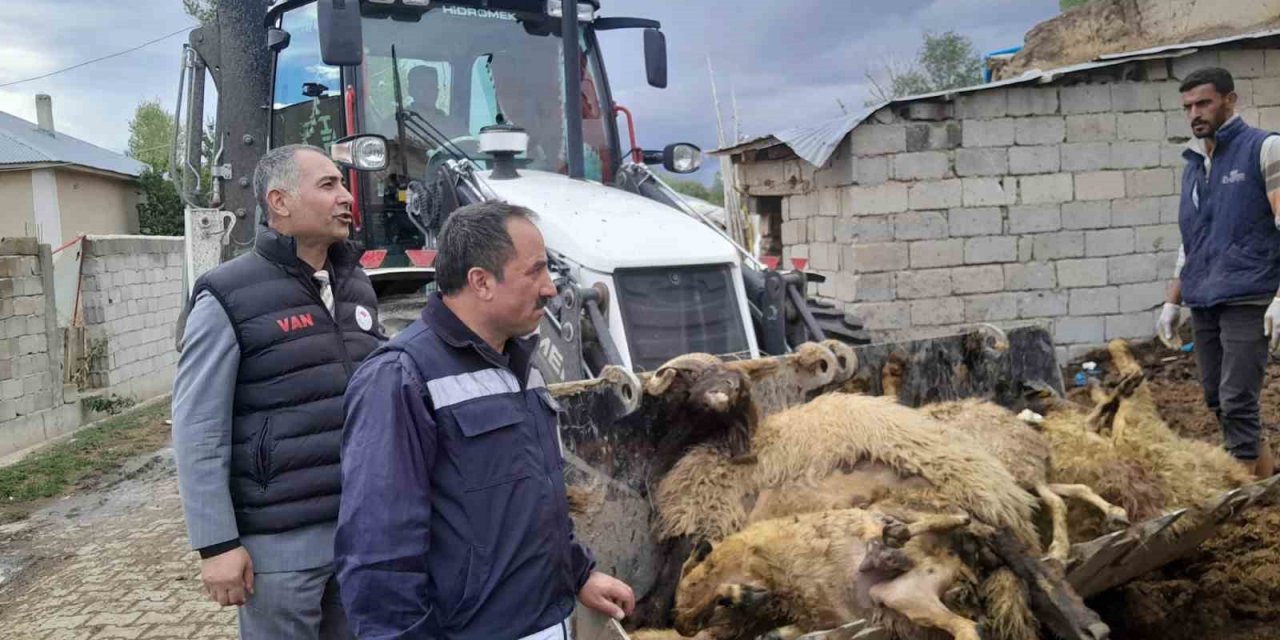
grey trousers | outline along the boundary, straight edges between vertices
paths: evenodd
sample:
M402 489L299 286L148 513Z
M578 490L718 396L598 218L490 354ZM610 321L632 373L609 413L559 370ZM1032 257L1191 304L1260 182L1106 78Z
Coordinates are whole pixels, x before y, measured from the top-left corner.
M254 592L238 611L240 640L355 640L348 627L332 565L314 569L290 572L256 573L254 583Z
M1213 307L1190 310L1197 360L1206 403L1218 418L1223 431L1225 449L1239 460L1255 460L1259 454L1259 444L1262 431L1260 416L1260 397L1268 356L1268 340L1264 334L1263 317L1267 307L1263 305L1221 305Z

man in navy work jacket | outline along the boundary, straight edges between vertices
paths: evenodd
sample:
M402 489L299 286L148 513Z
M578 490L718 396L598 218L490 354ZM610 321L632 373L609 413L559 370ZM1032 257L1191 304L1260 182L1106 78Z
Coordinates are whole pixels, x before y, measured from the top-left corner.
M252 250L204 274L195 284L173 391L173 438L181 496L191 544L202 558L201 578L210 598L223 606L240 605L238 619L242 639L350 638L332 565L333 539L338 514L341 473L339 463L345 385L362 359L385 341L376 323L377 303L371 282L358 263L359 248L348 240L352 198L342 183L342 173L320 149L299 144L270 150L255 168L254 189L264 216Z
M1268 336L1272 351L1280 344L1280 201L1280 136L1247 125L1235 112L1237 97L1231 73L1219 68L1206 68L1190 73L1179 88L1194 137L1183 154L1187 162L1182 179L1179 223L1183 245L1156 332L1172 348L1181 303L1190 307L1197 360L1207 405L1215 412L1223 430L1226 450L1262 478L1275 473L1270 447L1261 439L1260 396L1268 355Z
M633 611L635 597L628 585L594 570L593 555L575 539L566 497L556 411L539 373L531 367L536 331L545 303L555 295L543 241L528 209L497 203L483 203L460 208L450 216L439 236L436 275L439 292L431 297L421 316L361 365L348 388L342 454L343 490L334 556L346 611L357 636L365 640L406 639L457 640L568 639L567 620L578 601L618 620Z

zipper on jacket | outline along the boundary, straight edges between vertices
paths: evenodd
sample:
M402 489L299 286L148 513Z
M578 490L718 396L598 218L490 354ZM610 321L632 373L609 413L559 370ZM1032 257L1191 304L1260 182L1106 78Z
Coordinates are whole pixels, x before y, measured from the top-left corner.
M264 419L263 425L258 435L256 444L255 457L255 462L258 469L258 481L263 491L266 490L269 482L270 462L269 439L269 430L270 418L269 416Z

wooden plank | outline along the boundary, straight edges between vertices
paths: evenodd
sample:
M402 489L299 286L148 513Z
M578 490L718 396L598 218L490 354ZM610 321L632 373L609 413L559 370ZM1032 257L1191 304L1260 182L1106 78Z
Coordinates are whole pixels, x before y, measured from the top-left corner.
M1187 513L1189 509L1181 509L1141 524L1140 531L1140 538L1138 544L1121 557L1113 561L1112 565L1122 565L1133 555L1162 542L1163 535L1172 525L1180 520Z
M1082 596L1087 598L1130 581L1191 553L1201 544L1216 533L1221 524L1233 518L1276 487L1278 478L1272 478L1222 493L1200 511L1184 509L1145 523L1132 531L1137 532L1132 541L1117 553L1120 542L1101 547L1085 547L1078 552L1084 562L1069 573L1068 579ZM1176 519L1189 513L1198 515L1203 519L1196 526L1172 538L1163 536ZM1094 545L1094 541L1083 545Z
M1187 512L1183 509L1146 522L1130 531L1123 544L1115 546L1107 553L1091 559L1089 563L1073 573L1069 579L1082 596L1087 597L1140 575L1131 573L1135 564L1141 565L1143 558L1159 555L1168 545L1168 541L1163 539L1161 534L1176 522Z
M1140 539L1137 531L1132 529L1115 533L1101 539L1085 544L1097 544L1096 548L1086 550L1081 556L1080 563L1067 573L1067 579L1079 593L1083 594L1087 593L1086 588L1091 578L1113 564L1114 561L1124 555L1138 543Z

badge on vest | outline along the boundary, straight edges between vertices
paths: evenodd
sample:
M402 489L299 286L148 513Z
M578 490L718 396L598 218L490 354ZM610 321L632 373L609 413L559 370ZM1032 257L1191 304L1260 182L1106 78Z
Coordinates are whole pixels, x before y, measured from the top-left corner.
M1226 185L1245 182L1247 178L1241 171L1234 169L1227 175L1222 178L1222 184Z
M357 324L362 331L370 331L373 326L373 319L370 311L361 305L355 305L355 317Z

